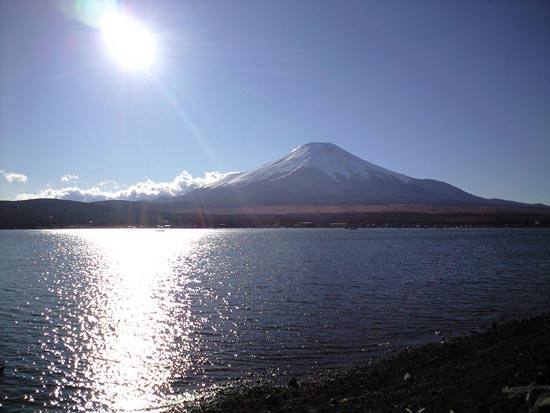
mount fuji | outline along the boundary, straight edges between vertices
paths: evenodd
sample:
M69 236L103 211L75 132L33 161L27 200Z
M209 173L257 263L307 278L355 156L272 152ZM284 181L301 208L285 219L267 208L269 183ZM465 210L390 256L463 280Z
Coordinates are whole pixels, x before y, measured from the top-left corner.
M331 143L309 143L294 150L286 156L251 171L229 175L218 181L183 195L154 201L102 201L89 203L55 199L36 199L24 201L0 201L0 228L37 228L145 226L170 225L176 227L239 227L273 225L277 223L286 226L292 226L299 222L315 221L319 226L327 226L333 222L350 222L356 225L437 225L550 226L550 207L540 204L530 204L478 197L446 183L430 179L418 179L369 163Z
M408 204L442 205L494 206L498 205L517 206L526 204L479 197L466 192L447 183L431 179L418 179L380 167L358 157L331 143L319 143L315 142L306 144L292 151L286 156L251 171L229 175L218 181L184 195L164 200L176 209L209 209L278 206L322 206Z

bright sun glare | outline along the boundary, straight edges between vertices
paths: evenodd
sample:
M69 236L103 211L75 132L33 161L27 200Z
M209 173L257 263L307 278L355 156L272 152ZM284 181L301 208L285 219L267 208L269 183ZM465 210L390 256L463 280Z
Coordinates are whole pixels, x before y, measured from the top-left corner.
M153 35L148 29L139 23L120 13L116 12L112 12L105 15L101 22L101 30L109 52L112 57L124 68L133 71L148 69L155 63L156 47Z

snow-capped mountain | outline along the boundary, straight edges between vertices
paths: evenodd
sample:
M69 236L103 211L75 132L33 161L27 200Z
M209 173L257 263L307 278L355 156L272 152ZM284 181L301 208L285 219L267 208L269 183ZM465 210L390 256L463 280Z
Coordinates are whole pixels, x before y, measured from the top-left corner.
M312 168L323 172L334 181L338 181L346 179L358 179L369 180L373 177L389 180L396 180L406 183L410 181L409 177L383 168L363 160L335 145L330 143L308 143L295 149L285 157L248 172L231 175L206 187L211 189L224 187L230 185L236 185L261 181L272 181L285 178L305 168Z
M284 157L248 172L232 174L214 183L184 195L174 198L169 202L179 207L208 208L228 208L256 206L305 205L344 205L414 203L418 204L447 205L467 204L474 205L494 205L499 202L475 196L446 183L430 179L417 179L389 170L366 161L331 143L308 143L294 150Z

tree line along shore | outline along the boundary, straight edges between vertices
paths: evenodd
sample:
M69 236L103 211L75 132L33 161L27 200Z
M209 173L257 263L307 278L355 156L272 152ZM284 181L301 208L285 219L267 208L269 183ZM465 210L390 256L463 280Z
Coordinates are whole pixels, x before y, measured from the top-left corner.
M417 205L372 206L354 209L322 208L315 212L303 207L268 208L228 211L212 211L198 209L194 211L179 211L165 210L162 205L150 203L114 201L110 203L87 203L46 199L26 201L0 201L0 229L94 228L133 227L155 228L159 227L184 228L215 228L276 227L330 227L334 224L345 224L352 227L550 227L550 208L502 208L442 207L437 208Z

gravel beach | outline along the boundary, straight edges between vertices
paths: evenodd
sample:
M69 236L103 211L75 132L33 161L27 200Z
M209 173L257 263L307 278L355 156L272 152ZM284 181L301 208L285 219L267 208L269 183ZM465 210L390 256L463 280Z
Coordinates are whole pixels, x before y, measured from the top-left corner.
M550 412L550 314L523 320L515 320L500 324L494 323L483 330L470 332L466 335L446 340L442 337L441 342L402 350L348 369L321 374L300 379L290 378L281 384L281 380L250 383L243 382L223 388L198 400L194 406L174 408L173 412L207 413L222 412L410 412L418 413L439 412Z

